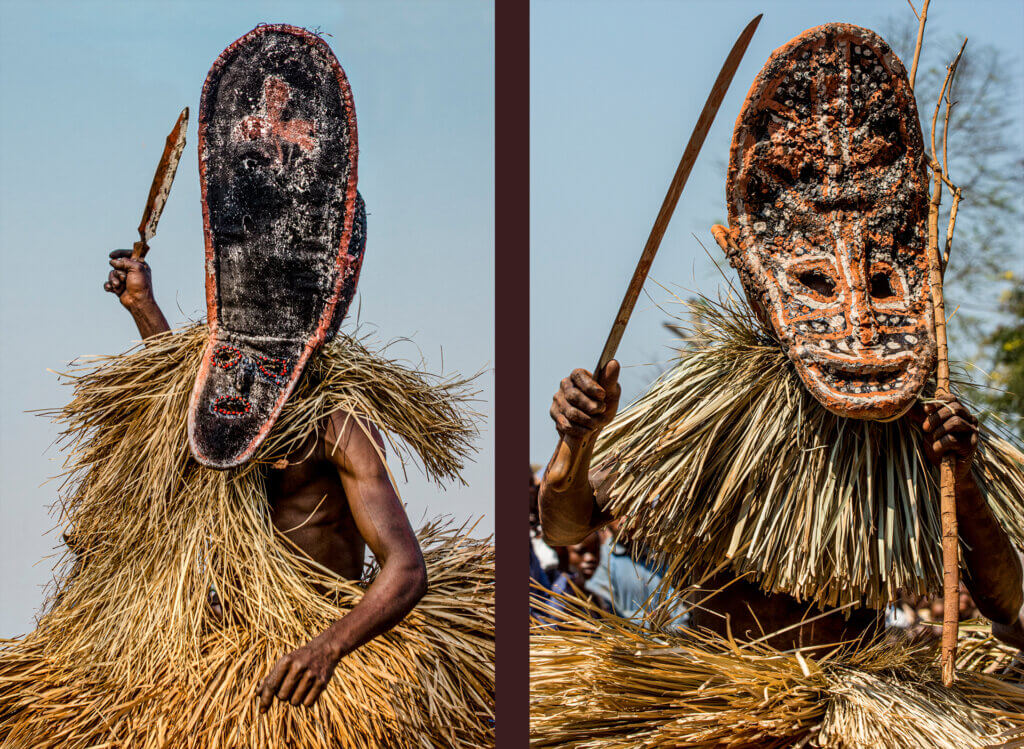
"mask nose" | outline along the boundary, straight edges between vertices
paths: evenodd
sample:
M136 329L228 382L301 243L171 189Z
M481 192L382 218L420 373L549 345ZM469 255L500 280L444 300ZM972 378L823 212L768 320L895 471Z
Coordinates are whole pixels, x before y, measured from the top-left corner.
M880 334L871 296L869 265L866 256L868 249L860 237L865 233L862 226L860 231L852 232L849 241L850 250L849 265L851 276L850 292L851 300L851 316L854 327L854 333L862 346L872 346L880 340ZM853 226L856 220L844 215L843 218Z
M865 305L865 309L862 310L858 322L858 336L862 345L869 346L878 342L879 338L878 326L872 310Z
M253 361L246 356L238 365L235 377L235 386L238 393L243 394L248 394L253 382L255 375L255 365Z

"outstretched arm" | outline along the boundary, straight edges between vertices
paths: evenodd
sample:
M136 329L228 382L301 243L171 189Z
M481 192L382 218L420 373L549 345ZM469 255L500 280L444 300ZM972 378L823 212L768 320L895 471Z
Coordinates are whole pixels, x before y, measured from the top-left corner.
M391 483L382 459L383 442L373 427L345 413L335 412L327 423L324 440L327 459L336 466L358 530L378 561L380 571L359 602L349 612L306 645L280 659L260 687L260 710L266 712L275 696L294 705L311 706L325 688L341 658L399 623L425 594L427 587L426 570L420 547L403 507Z
M938 466L943 455L952 454L956 457L955 480L957 519L965 570L965 583L981 613L993 622L993 632L1001 637L997 630L1021 629L1019 618L1024 596L1021 565L1016 551L986 502L973 478L971 468L977 444L977 419L959 401L951 400L945 404L935 403L926 404L911 415L920 422L924 433L924 449L929 459Z
M613 359L600 374L600 382L585 370L577 369L564 379L554 397L550 412L558 432L573 455L573 468L563 481L555 482L551 479L551 467L558 455L554 455L541 482L539 497L540 522L545 540L551 545L564 546L576 544L596 529L611 521L611 517L601 509L607 501L604 491L609 482L608 470L590 470L594 444L601 429L611 421L617 410L621 390L618 381L619 363Z
M121 249L110 252L110 264L112 268L104 285L104 290L117 295L121 303L131 314L143 339L171 330L153 295L151 272L149 265L145 261L132 259L132 250Z

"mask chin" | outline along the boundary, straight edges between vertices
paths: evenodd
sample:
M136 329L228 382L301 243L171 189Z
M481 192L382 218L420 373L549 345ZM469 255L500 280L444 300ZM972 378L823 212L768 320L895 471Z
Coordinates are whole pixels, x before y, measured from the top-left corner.
M876 420L891 420L903 415L916 401L919 389L910 369L903 367L880 372L864 372L860 373L827 368L817 361L807 361L799 357L795 360L797 374L814 397L829 411L843 417Z

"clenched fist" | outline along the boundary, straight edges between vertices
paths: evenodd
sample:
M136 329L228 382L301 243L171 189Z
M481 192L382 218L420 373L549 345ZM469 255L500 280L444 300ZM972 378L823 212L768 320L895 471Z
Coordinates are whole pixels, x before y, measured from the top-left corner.
M152 279L150 267L145 261L132 259L132 250L121 249L111 251L109 264L113 268L108 275L108 279L103 286L104 290L117 295L122 305L129 310L135 310L145 305L153 303Z
M978 442L978 419L961 403L951 396L944 402L934 402L916 405L910 412L911 419L920 424L924 434L923 447L927 457L934 465L939 465L943 456L952 453L956 458L955 474L958 481L969 474Z
M614 417L617 411L621 390L617 381L620 369L617 360L611 360L596 379L585 369L576 369L561 381L559 390L554 395L550 413L560 435L567 440L584 440L608 424Z

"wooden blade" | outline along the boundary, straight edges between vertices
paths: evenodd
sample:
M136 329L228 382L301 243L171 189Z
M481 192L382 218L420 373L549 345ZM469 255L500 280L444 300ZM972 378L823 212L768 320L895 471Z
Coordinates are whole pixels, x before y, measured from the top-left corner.
M140 241L134 244L133 258L142 259L148 251L148 242L155 234L156 228L167 200L186 141L186 136L189 114L189 110L187 106L181 112L174 127L166 139L164 150L155 173L142 217L138 229Z
M614 357L672 215L709 130L741 60L762 16L760 14L749 22L733 46L720 71L690 137L644 248L617 314L594 372L595 378Z
M598 380L604 368L614 357L667 227L686 182L731 81L762 16L761 13L749 22L734 44L717 77L688 142L628 287L593 374ZM559 489L575 473L578 458L584 451L582 441L560 439L553 459L546 472L545 481Z

